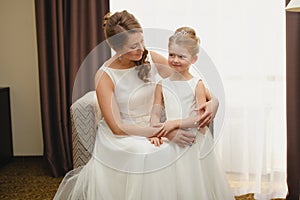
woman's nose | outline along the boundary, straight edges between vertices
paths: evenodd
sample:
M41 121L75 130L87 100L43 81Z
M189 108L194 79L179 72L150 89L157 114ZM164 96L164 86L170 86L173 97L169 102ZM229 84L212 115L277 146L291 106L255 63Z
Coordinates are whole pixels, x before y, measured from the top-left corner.
M144 45L143 43L139 43L138 49L141 49L139 50L144 51L145 50Z

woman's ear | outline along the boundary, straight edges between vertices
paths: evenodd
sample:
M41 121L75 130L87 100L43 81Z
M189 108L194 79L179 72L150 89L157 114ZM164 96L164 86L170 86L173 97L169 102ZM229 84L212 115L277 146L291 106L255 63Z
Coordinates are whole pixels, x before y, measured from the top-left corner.
M192 62L190 63L194 64L198 59L198 56L194 56L192 59Z

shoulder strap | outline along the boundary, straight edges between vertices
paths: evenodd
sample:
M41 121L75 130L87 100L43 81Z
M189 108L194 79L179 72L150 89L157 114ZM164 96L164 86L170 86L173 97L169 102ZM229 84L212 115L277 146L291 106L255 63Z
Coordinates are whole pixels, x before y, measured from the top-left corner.
M115 85L115 83L116 82L112 71L110 68L103 65L100 69L101 70L105 72L110 78Z

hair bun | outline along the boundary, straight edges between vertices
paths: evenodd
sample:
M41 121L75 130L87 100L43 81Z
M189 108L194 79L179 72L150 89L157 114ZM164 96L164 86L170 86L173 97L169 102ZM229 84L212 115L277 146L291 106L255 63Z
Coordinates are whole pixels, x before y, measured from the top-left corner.
M195 30L189 27L180 27L182 28L178 28L175 32L175 34L180 34L188 36L191 38L195 39L197 38Z
M189 27L181 27L177 29L176 28L175 35L183 35L188 37L196 41L197 41L198 44L200 44L200 40L198 36L196 34L195 30L193 28Z
M105 28L107 26L107 22L108 20L111 16L111 12L109 12L106 14L105 15L103 18L102 28Z

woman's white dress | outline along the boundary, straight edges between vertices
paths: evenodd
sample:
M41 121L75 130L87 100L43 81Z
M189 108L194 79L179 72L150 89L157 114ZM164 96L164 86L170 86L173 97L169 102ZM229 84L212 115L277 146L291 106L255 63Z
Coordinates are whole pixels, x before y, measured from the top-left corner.
M228 200L233 199L226 180L215 159L213 151L210 151L213 140L209 130L205 135L197 134L197 143L188 148L181 148L171 142L166 142L159 147L155 147L147 138L138 136L118 136L113 134L103 118L99 123L92 157L85 166L71 171L67 173L60 185L54 199L65 199L110 200L190 200L196 199L211 200ZM120 70L103 66L99 69L106 72L110 77L115 85L115 97L124 123L146 126L149 126L151 108L153 103L155 84L159 78L155 65L151 67L150 82L145 83L137 77L137 72L135 68ZM178 114L181 110L191 103L178 98L175 102L170 98L170 102L165 100L166 108L166 113L168 118L177 117L183 118L182 113ZM169 95L177 94L170 90Z

